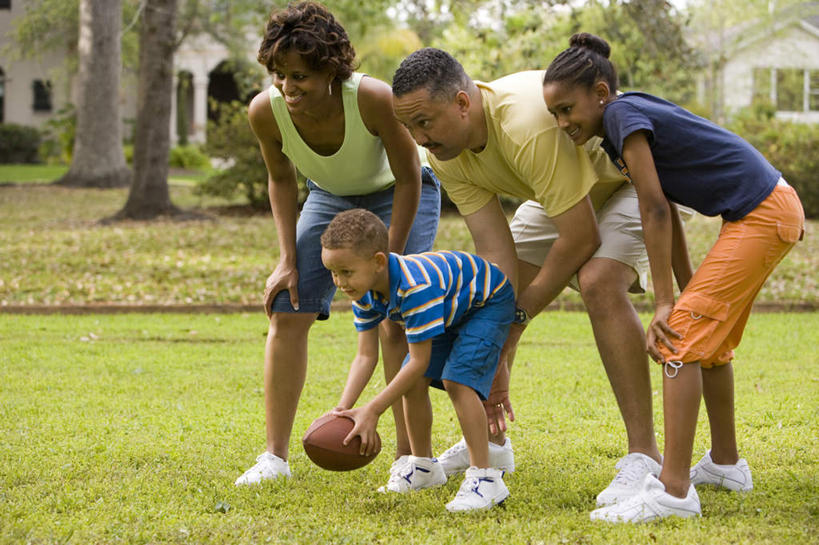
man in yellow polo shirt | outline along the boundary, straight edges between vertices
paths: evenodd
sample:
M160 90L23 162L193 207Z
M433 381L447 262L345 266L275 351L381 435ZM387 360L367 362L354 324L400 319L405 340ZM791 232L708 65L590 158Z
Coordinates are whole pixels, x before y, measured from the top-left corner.
M508 365L500 365L487 406L491 435L490 462L500 466L514 467L510 442L505 436L504 410L514 420L508 396L508 372L518 340L528 321L545 308L568 284L580 291L591 320L597 345L625 423L628 439L628 454L617 463L618 475L597 497L598 505L614 503L635 494L647 472L659 474L661 460L654 435L650 381L643 328L627 293L644 291L648 266L635 190L593 141L585 147L576 146L548 111L542 95L543 71L519 72L488 83L471 80L457 61L444 51L428 48L417 51L402 62L393 79L393 104L396 117L408 128L416 142L428 150L430 163L440 182L465 219L479 255L498 265L514 284L517 296L517 316L504 349ZM438 457L449 474L465 470L468 456L460 442ZM502 193L526 200L508 225L498 198Z

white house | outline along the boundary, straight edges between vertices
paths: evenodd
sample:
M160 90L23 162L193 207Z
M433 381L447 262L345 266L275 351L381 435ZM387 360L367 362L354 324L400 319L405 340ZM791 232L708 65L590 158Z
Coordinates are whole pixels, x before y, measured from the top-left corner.
M3 54L3 48L9 44L14 19L25 14L24 0L0 0L0 123L11 123L40 127L65 105L74 102L72 86L73 74L69 74L65 68L66 51L54 51L40 59L12 60ZM180 132L185 131L190 142L205 142L207 121L212 112L209 108L209 99L223 101L247 98L239 96L228 61L231 56L226 47L207 36L188 36L174 56L175 68L173 106L170 126L171 142L177 144ZM136 111L136 83L134 74L123 74L121 82L121 112L123 120L134 120ZM255 45L249 39L247 62L255 64ZM185 110L180 117L177 104Z
M819 123L819 1L798 5L773 15L769 22L728 30L724 39L729 45L722 50L721 63L714 75L716 79L715 105L718 116L730 115L758 101L765 101L775 106L778 117L801 122ZM712 38L711 47L716 43Z
M36 60L13 61L3 55L2 51L9 41L9 34L13 27L12 20L24 13L25 9L21 0L0 0L0 123L12 123L30 126L40 127L68 101L68 85L65 79L59 78L64 59L63 55L52 55Z

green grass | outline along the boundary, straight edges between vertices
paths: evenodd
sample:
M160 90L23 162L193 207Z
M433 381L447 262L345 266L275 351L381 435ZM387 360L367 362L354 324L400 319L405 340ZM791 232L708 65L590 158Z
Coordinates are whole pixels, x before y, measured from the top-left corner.
M395 437L389 416L380 422L385 451L369 466L351 473L326 472L310 464L298 441L311 420L336 404L356 344L350 313L336 313L314 331L308 376L291 443L292 480L236 489L232 482L263 448L262 348L267 324L263 314L26 316L0 315L0 543L501 543L678 543L815 544L819 515L819 419L816 347L819 343L819 314L753 314L736 360L737 424L741 452L751 463L756 489L747 495L700 489L704 518L696 520L672 520L636 527L591 523L588 518L596 494L613 477L615 461L624 453L624 432L584 313L552 312L535 319L524 338L513 375L513 400L518 418L509 432L516 448L517 471L507 479L512 494L505 507L477 515L453 516L443 509L460 484L458 477L442 488L398 497L374 493L387 477ZM435 421L432 442L438 452L459 438L458 424L444 393L432 391ZM695 448L696 457L708 448L708 424L702 411ZM662 443L661 392L655 392L655 419ZM652 367L654 390L660 389L660 368ZM364 394L368 399L378 390L381 381L373 381Z
M64 165L26 164L0 164L0 183L12 183L16 184L33 183L51 183L65 174L68 170L68 166ZM168 181L173 184L194 185L204 180L209 174L203 171L190 171L172 168Z
M0 186L0 306L23 305L148 304L259 304L265 278L270 274L278 257L274 224L269 214L235 214L237 203L195 194L195 183L190 180L171 185L172 200L181 207L196 209L210 215L214 221L178 222L125 222L102 227L98 221L117 212L124 205L128 190L79 190L39 184ZM810 222L806 239L797 245L779 266L758 296L758 302L792 305L803 303L819 305L819 239L815 235L817 222ZM714 241L720 225L719 219L697 216L687 226L693 262L697 264ZM474 247L461 217L446 214L441 221L436 247L472 251ZM567 289L554 306L579 303L579 295ZM0 179L8 178L17 167L1 166ZM637 303L650 303L651 294L633 297Z

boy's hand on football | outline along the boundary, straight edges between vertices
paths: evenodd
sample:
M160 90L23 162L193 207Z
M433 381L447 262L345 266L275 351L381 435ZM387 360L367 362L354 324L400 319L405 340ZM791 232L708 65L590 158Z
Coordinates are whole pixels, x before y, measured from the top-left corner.
M346 446L355 436L360 436L361 442L360 454L367 456L374 454L378 450L379 442L376 431L379 416L367 406L358 408L345 410L334 409L331 413L337 416L345 416L353 419L355 423L352 429L342 442Z

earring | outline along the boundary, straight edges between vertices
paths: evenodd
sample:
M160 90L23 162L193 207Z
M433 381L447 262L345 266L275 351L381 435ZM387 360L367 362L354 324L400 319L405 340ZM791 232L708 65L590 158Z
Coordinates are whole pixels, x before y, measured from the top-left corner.
M602 98L600 101L600 105L603 105L604 104L604 100Z
M328 85L328 91L329 95L332 95L332 80Z

